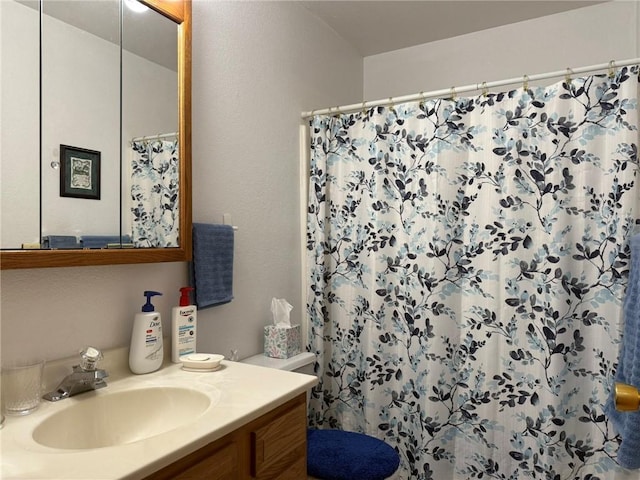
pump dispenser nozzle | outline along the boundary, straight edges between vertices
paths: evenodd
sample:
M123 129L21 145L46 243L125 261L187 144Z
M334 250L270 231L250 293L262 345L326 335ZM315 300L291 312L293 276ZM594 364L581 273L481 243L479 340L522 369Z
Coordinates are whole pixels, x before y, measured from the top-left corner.
M151 302L151 297L159 295L160 295L161 297L162 293L153 291L144 291L144 296L146 296L146 304L142 306L142 312L151 312L155 311L154 305Z
M179 303L180 306L187 306L191 305L189 296L189 292L194 290L194 288L192 287L184 287L180 288L181 295Z

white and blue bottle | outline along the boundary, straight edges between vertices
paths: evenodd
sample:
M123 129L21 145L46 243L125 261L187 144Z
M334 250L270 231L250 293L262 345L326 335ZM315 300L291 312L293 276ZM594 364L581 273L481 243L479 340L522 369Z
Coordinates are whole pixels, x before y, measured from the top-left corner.
M132 332L131 343L129 355L129 366L131 371L136 374L143 374L152 372L157 370L161 367L164 355L161 316L159 312L155 312L155 308L151 302L151 297L163 294L153 291L145 291L144 294L147 299L146 304L142 306L142 312L135 315Z
M192 287L180 287L181 296L178 307L172 308L172 320L171 324L172 334L172 362L177 363L181 362L180 357L196 353L197 314L197 308L189 301L189 292L195 289Z

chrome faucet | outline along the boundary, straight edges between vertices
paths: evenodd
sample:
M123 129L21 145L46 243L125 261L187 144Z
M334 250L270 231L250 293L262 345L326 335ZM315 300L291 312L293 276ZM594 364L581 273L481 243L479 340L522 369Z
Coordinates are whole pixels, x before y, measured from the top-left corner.
M81 352L81 363L72 367L73 372L63 379L55 390L44 395L43 398L50 401L58 401L87 391L94 390L107 386L105 379L109 374L104 370L96 368L96 362L103 357L100 351L92 347L88 347Z

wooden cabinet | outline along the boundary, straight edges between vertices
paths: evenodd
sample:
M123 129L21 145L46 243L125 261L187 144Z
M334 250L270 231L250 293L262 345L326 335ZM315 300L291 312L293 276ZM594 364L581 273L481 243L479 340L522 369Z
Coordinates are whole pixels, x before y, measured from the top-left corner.
M235 431L207 445L149 476L145 480L262 480L298 480L306 478L306 395L304 393L241 427Z

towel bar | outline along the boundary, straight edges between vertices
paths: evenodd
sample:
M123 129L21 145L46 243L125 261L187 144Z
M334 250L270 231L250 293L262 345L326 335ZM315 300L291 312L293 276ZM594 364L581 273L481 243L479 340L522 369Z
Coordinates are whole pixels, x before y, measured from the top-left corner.
M638 411L640 408L640 393L636 387L622 383L615 383L615 394L614 398L616 410L626 412Z

